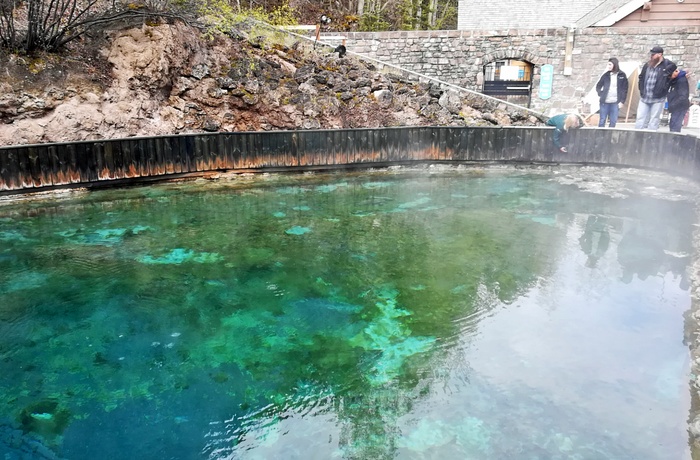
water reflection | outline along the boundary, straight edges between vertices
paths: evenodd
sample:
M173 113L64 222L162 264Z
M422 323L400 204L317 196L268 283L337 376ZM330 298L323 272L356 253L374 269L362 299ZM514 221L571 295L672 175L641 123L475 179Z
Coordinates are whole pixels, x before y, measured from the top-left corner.
M682 289L689 289L689 279L687 273L687 266L691 251L687 241L674 228L666 228L665 235L659 240L658 228L641 225L627 230L620 241L618 247L618 260L623 270L622 280L627 283L631 282L635 275L642 280L652 276L669 271L680 277L680 285Z
M15 453L8 439L42 435L41 444L68 458L558 458L686 458L687 352L682 343L683 314L689 304L686 272L694 213L690 201L639 196L627 197L584 192L542 174L447 170L434 174L407 172L264 179L253 187L235 182L168 185L97 193L53 203L39 202L0 208L0 414L11 435L0 435L0 452Z
M608 250L610 242L610 235L608 229L609 224L607 218L600 216L590 215L587 219L583 235L579 239L581 248L588 257L586 266L590 268L595 268L597 262L605 253Z

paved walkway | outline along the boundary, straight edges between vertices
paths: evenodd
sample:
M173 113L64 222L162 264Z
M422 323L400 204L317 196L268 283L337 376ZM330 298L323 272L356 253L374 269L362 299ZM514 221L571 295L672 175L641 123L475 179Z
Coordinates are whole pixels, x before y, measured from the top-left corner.
M692 128L682 127L681 134L693 135L700 138L700 128ZM622 123L618 121L616 127L626 129L634 129L634 123ZM662 124L657 131L661 132L669 132L669 126Z

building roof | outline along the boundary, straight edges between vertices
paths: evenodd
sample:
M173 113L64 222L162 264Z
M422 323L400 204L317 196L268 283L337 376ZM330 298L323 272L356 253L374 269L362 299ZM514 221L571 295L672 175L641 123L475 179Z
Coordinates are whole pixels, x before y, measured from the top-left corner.
M458 19L458 30L465 30L469 29L548 28L565 27L573 26L582 16L586 15L603 3L621 0L492 0L488 1L480 0L459 0Z
M646 0L604 0L602 3L578 19L576 22L576 28L585 28L598 25L601 26L610 26L627 16L637 9L643 6Z

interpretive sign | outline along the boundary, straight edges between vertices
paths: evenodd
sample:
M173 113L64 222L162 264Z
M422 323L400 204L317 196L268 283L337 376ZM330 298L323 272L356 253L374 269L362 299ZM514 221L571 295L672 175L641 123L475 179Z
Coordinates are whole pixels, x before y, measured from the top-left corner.
M553 73L553 66L549 64L541 65L540 82L538 94L540 99L548 99L552 96Z
M689 110L689 115L688 120L687 127L692 128L700 128L700 106L696 105L692 105Z

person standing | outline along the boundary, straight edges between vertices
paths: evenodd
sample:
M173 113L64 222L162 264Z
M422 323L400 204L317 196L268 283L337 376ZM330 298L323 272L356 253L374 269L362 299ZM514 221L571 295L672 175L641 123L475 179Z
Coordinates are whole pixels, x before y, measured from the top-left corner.
M690 105L689 98L689 86L685 70L676 69L671 76L670 86L668 92L668 110L670 114L669 129L672 132L681 132L683 122Z
M551 117L546 122L546 126L552 126L555 128L553 138L553 143L560 152L567 153L568 151L566 147L562 145L562 135L567 133L572 129L576 129L584 126L585 123L582 117L576 114L573 113L569 114L562 114Z
M636 129L645 129L658 130L660 120L670 83L671 75L676 68L676 64L669 60L663 57L663 48L659 46L654 46L650 51L650 57L649 62L645 63L639 75L639 81L640 99L637 110L635 126Z
M618 118L619 110L626 101L628 92L628 82L627 75L619 67L619 62L617 58L613 57L608 60L606 72L600 78L596 86L596 90L600 98L600 116L599 127L605 127L606 119L609 119L609 127L615 128Z

